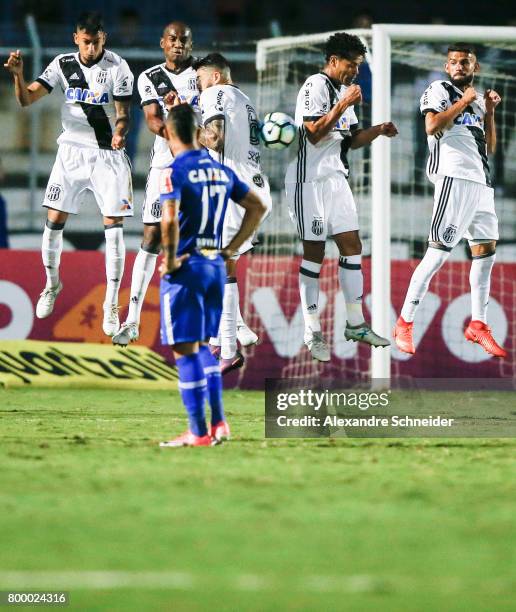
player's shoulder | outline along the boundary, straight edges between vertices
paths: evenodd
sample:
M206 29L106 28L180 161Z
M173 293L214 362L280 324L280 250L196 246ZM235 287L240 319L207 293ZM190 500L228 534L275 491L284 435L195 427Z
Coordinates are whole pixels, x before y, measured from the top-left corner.
M78 53L76 52L64 52L66 53L62 53L55 56L51 63L55 63L56 64L61 65L64 63L75 61L76 63L78 60Z
M453 86L450 81L448 81L444 79L437 79L433 81L427 86L427 87L426 91L447 91L449 87L453 88Z
M160 63L147 68L141 72L138 78L138 84L145 81L149 81L153 82L153 77L162 73L164 69L164 63Z
M127 64L126 60L116 53L108 49L105 49L104 54L101 61L108 67L116 68L122 65L126 65Z
M307 77L302 87L322 87L326 85L328 78L324 74L319 72L311 75Z
M228 96L228 92L225 85L214 85L207 88L202 91L200 96L201 102L208 101L215 101L216 105L222 106L223 102L227 100ZM223 110L222 108L219 110Z

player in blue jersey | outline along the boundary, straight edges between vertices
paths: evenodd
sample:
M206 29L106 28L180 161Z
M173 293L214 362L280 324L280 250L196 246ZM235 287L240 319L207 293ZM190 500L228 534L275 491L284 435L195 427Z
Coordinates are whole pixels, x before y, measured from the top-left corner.
M197 139L198 128L194 112L188 104L178 104L171 108L166 122L167 138L174 160L161 174L162 234L163 261L160 267L161 279L160 295L162 343L172 347L179 375L179 390L189 418L189 430L172 441L161 443L164 447L205 446L216 444L229 437L229 428L224 416L222 400L222 384L219 364L208 348L209 337L217 335L221 315L226 274L224 260L234 255L257 228L265 210L263 203L233 171L212 159L206 151L198 148ZM223 221L229 198L245 208L245 214L239 231L224 250L220 250ZM211 408L211 428L208 434L204 413L204 405L207 398Z

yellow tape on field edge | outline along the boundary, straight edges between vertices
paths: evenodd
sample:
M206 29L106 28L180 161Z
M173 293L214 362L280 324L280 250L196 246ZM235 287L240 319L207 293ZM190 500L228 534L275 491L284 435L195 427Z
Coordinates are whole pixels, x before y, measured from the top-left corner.
M159 355L146 347L138 346L123 349L107 344L73 343L26 340L0 340L0 386L9 387L70 387L150 390L155 389L177 390L178 370Z

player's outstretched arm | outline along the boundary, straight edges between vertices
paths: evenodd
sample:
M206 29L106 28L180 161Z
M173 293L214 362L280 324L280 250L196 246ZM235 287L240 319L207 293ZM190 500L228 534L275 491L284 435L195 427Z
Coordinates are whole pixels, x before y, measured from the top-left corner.
M351 141L351 149L356 149L370 144L376 138L381 135L391 138L398 135L398 131L394 123L390 122L386 122L366 129L357 130L352 134Z
M129 129L130 117L130 101L123 101L115 100L115 128L111 143L112 148L116 150L121 149L125 146L125 140Z
M15 52L11 52L7 61L3 66L13 75L15 87L15 94L19 104L23 107L29 106L45 95L49 92L42 84L36 81L27 86L23 74L23 59L20 51L18 50Z
M226 259L234 255L242 245L257 229L267 209L262 201L254 191L248 191L244 197L237 203L244 208L245 212L240 229L231 241L225 248L221 250L221 255Z
M489 89L485 91L484 98L486 110L484 121L484 125L486 137L487 151L488 154L494 154L496 150L497 140L496 134L495 117L494 118L495 109L501 101L501 96L495 91Z
M199 141L201 145L220 153L224 148L225 136L225 122L223 118L217 118L207 123L203 130L201 130Z
M351 85L346 91L344 95L334 107L326 114L314 121L304 121L303 124L306 130L307 137L310 143L314 145L318 143L323 138L334 128L340 118L347 108L361 102L362 98L361 90L358 85Z
M467 87L464 92L462 97L447 109L440 112L427 111L425 115L425 127L427 135L433 135L447 128L452 123L454 119L464 111L468 105L472 103L477 97L477 93L473 87Z

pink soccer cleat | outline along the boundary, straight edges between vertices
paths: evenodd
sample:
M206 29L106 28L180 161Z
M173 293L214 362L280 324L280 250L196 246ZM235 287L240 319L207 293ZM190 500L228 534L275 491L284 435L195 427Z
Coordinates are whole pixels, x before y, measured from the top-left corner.
M242 354L237 350L235 354L231 359L220 359L221 373L222 377L227 374L236 369L241 368L244 364L245 360Z
M226 441L230 439L230 429L228 423L223 420L215 425L211 425L210 432L211 438L217 442L221 442Z
M213 445L211 437L207 434L203 436L198 436L194 435L191 431L187 431L176 438L172 440L165 442L160 442L160 447L173 448L185 447L202 446L211 446Z
M407 322L400 316L397 321L393 332L393 336L397 347L402 351L411 354L415 354L415 348L413 340L413 322Z
M466 339L474 343L478 343L486 352L496 357L504 358L508 355L505 349L498 345L493 337L489 326L481 321L475 320L470 322L464 333Z

